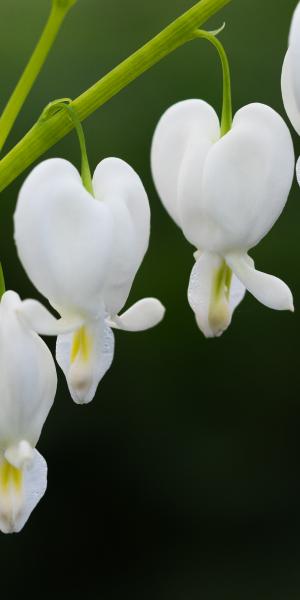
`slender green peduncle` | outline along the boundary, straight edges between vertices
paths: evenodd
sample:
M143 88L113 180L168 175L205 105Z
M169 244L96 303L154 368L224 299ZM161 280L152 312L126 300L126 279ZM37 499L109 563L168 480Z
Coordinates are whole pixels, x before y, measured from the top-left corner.
M93 195L94 195L91 173L88 158L85 137L83 129L75 108L72 105L71 99L63 98L50 102L45 108L38 122L42 123L49 120L56 114L61 111L66 111L72 124L76 131L79 142L81 154L81 176L83 184L87 191Z
M64 19L69 10L77 0L52 0L51 11L44 29L32 55L22 75L5 108L0 118L0 151L2 150L5 143L19 113L37 78L53 44Z
M2 297L6 290L5 283L4 275L2 265L0 262L0 301Z
M195 38L195 29L200 26L232 0L201 0L167 27L149 42L125 60L76 99L72 104L76 111L81 122L104 104L138 77L177 48ZM0 162L0 192L4 189L22 172L56 143L71 131L73 126L65 111L61 111L50 120L35 124L20 142Z
M221 122L221 136L225 135L232 128L232 105L231 84L230 69L228 59L225 50L223 46L216 36L221 31L212 32L208 32L196 29L195 36L207 40L212 43L217 50L221 61L223 74L223 102Z

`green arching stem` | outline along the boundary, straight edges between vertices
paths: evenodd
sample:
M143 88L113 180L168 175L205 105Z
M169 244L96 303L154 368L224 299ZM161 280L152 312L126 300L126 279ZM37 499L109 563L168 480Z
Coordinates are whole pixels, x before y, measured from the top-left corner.
M90 166L89 164L86 145L84 131L75 109L71 106L65 105L63 106L68 110L72 120L75 126L80 146L81 154L81 176L83 184L87 190L90 194L94 195Z
M20 79L7 104L0 118L0 151L1 151L20 111L36 80L55 40L64 19L67 13L76 0L52 0L51 12L44 29L32 55Z
M221 136L223 136L230 131L232 124L232 105L231 82L229 62L224 48L220 41L216 37L223 28L214 32L209 32L198 30L195 33L195 37L206 39L214 45L218 52L221 61L223 73L223 101L221 123ZM222 265L218 272L214 284L213 293L216 303L220 300L224 293L228 303L230 299L230 293L233 273L224 260Z
M213 44L217 50L221 61L223 73L223 102L221 122L221 136L225 135L231 129L232 125L232 105L231 84L230 69L228 59L224 48L220 41L217 38L215 34L219 32L208 32L200 30L195 31L195 36L207 40Z
M6 290L5 283L4 275L2 265L0 262L0 301L2 297Z
M81 122L104 104L138 77L173 51L187 42L195 38L195 29L200 26L223 7L231 2L231 0L201 0L167 27L149 42L133 54L76 99L72 104ZM59 111L51 120L36 123L20 142L0 162L0 192L4 189L22 172L56 143L71 131L74 126L65 111Z
M84 131L74 106L71 105L72 101L67 98L63 98L51 102L44 110L38 122L44 122L46 121L58 112L63 110L67 111L69 117L76 131L78 137L81 153L81 176L83 184L87 191L93 195L94 195L91 173L88 158L85 138Z

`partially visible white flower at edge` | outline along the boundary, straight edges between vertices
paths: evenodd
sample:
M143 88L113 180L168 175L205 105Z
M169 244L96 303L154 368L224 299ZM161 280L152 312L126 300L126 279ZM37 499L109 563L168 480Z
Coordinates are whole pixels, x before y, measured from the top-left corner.
M292 20L289 38L289 46L285 56L282 71L281 86L284 105L288 117L296 132L300 135L300 2L299 2L294 12ZM298 182L300 186L300 158L298 161L296 170Z
M133 331L140 331L155 326L163 318L164 308L158 300L151 298L140 300L124 313L119 315L128 297L134 278L148 248L150 231L150 211L148 199L141 181L138 176L128 164L116 158L109 158L101 162L96 168L93 179L94 198L84 187L79 173L71 163L62 159L51 159L43 162L32 171L21 188L14 219L15 225L15 239L20 259L31 281L62 317L57 320L37 301L29 300L23 303L23 315L31 327L41 334L58 335L56 353L57 360L65 374L71 395L76 403L86 403L92 401L99 382L111 365L114 352L114 336L111 328Z
M0 530L5 533L20 532L31 513L45 492L47 484L47 466L44 459L35 448L40 436L41 431L55 397L57 381L55 365L51 354L43 340L24 323L22 315L22 303L16 292L8 291L3 295L0 306Z
M230 324L233 312L244 296L246 287L260 302L271 308L279 310L293 310L293 299L289 287L276 277L257 271L248 253L269 231L283 210L292 184L295 163L292 140L288 129L282 118L270 107L260 104L251 104L239 110L235 116L231 130L221 138L219 118L213 108L205 102L197 99L180 102L168 109L159 122L154 135L152 149L152 172L158 193L167 211L182 230L188 241L196 247L195 257L196 263L192 271L188 293L189 302L195 314L198 326L207 337L220 336Z

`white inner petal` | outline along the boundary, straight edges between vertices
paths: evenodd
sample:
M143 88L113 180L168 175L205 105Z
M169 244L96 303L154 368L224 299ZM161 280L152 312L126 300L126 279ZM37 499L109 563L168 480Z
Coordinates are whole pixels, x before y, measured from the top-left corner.
M114 336L109 326L105 323L104 319L99 319L86 324L74 333L64 334L57 337L56 358L66 377L71 396L76 403L81 404L89 403L93 398L95 394L99 383L111 365L113 359L114 349Z
M21 469L17 469L2 457L0 460L0 528L3 533L17 533L23 528L31 513L44 494L47 486L47 466L43 457L39 454L37 450L34 450L33 458L30 465Z

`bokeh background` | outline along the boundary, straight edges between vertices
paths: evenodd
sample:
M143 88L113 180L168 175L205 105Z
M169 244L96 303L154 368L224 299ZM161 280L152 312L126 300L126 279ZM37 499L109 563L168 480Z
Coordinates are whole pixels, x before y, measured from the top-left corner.
M72 404L61 372L58 396L38 446L49 465L48 491L20 535L0 536L1 595L14 599L27 594L34 598L74 598L114 600L121 597L143 600L288 600L300 597L300 438L300 245L300 191L295 183L284 214L267 238L251 253L260 269L282 277L295 293L296 315L268 310L248 295L234 316L232 326L220 340L205 340L197 328L185 294L193 262L192 249L166 214L154 190L149 167L149 149L153 130L162 112L175 101L200 96L219 110L221 99L220 67L215 50L202 40L178 50L131 85L86 121L85 128L92 168L105 156L118 156L129 162L140 174L148 191L152 210L151 246L131 292L130 303L146 295L158 296L167 307L166 319L157 329L138 334L116 333L116 357L91 406L79 407ZM9 140L7 148L19 140L36 119L47 102L58 97L75 97L191 5L193 0L80 0L71 12ZM227 21L222 37L231 60L234 109L255 100L269 104L284 116L280 90L280 74L295 0L234 0L207 25L212 29ZM46 0L1 0L0 13L1 108L6 102L42 28L50 3ZM23 175L1 195L0 246L8 287L19 291L22 297L38 297L18 262L13 241L12 216ZM79 154L76 136L72 133L49 152L47 156L63 156L79 165ZM300 141L295 137L296 152L300 153Z

